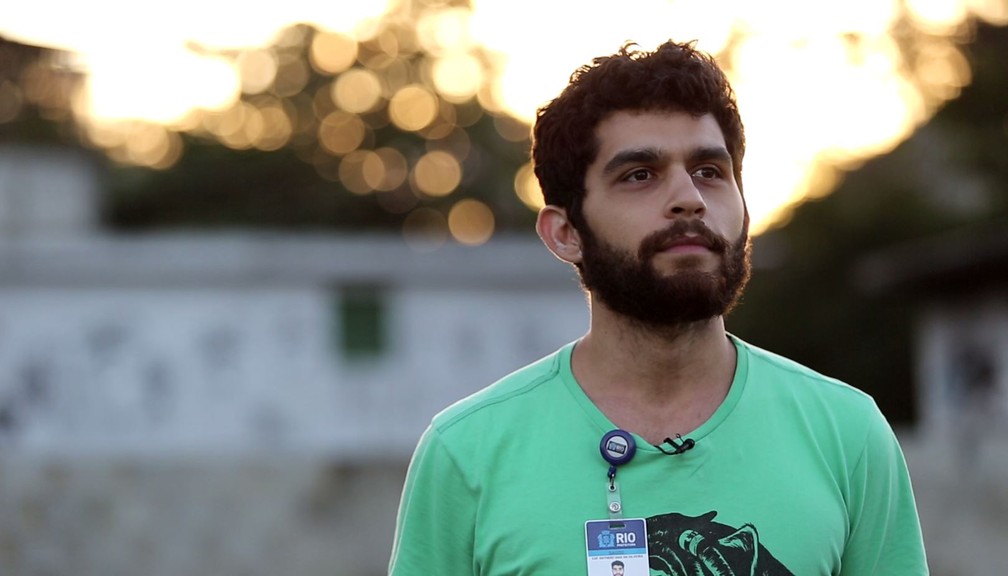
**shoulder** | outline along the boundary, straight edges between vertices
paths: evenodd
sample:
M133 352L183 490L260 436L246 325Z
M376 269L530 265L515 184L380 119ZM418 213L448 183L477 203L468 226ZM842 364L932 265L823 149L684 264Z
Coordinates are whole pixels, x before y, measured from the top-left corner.
M848 458L857 458L867 444L875 441L887 443L892 441L893 434L889 425L872 396L848 383L822 374L795 361L738 340L740 353L745 353L749 365L745 393L750 407L758 414L776 414L800 429L792 432L818 443L832 444Z
M843 381L823 374L798 362L735 338L740 350L745 352L748 360L749 380L757 386L776 394L793 395L810 399L819 398L829 401L831 405L848 406L854 409L875 410L875 401L869 394Z
M476 425L485 426L487 421L507 418L520 413L525 413L546 400L543 396L555 392L563 386L551 386L560 379L565 356L569 357L572 342L557 351L519 369L477 392L456 402L443 410L432 419L431 428L442 435L450 434L454 429Z
M435 415L422 437L417 449L417 454L437 453L445 457L475 485L478 478L483 478L494 465L493 455L497 455L503 446L515 447L517 442L543 437L545 427L560 426L567 411L557 409L565 404L564 395L570 395L563 381L565 358L569 358L571 344L551 354L513 372L481 390L456 402Z

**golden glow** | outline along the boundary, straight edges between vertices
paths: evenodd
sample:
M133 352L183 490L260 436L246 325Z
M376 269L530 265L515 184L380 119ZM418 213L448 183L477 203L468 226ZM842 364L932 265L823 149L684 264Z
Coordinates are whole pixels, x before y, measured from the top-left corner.
M272 90L277 96L288 97L300 93L304 88L310 79L310 73L309 66L298 56L287 54L280 59L280 64L273 85Z
M485 203L472 199L458 201L451 209L448 216L448 227L452 236L461 243L469 245L479 245L488 241L493 234L495 222L492 210Z
M908 135L926 116L926 111L918 102L907 98L910 85L903 75L895 42L886 37L864 40L852 47L842 36L825 36L803 40L802 50L794 50L792 41L779 37L757 36L739 42L732 79L746 125L748 147L743 170L744 187L755 234L760 232L808 194L818 166L823 161L848 167L870 154L889 149Z
M417 162L412 173L411 183L416 191L435 197L446 196L455 190L461 182L462 168L454 156L447 152L439 150L435 150L427 153Z
M373 151L356 150L343 157L339 164L338 173L339 179L342 183L350 192L360 195L368 194L374 190L365 176L365 165L369 163L373 165L380 160Z
M323 148L336 155L345 155L357 149L364 140L366 133L366 128L363 122L358 116L339 111L335 111L327 115L319 126L318 139Z
M534 173L533 167L531 163L525 163L517 172L514 179L514 185L515 191L518 197L527 207L537 212L546 205L545 203L539 183Z
M73 95L73 109L89 139L119 161L163 167L181 152L180 130L202 131L235 148L275 149L293 141L304 143L317 134L323 153L341 157L318 169L332 175L338 162L355 194L377 189L364 179L364 161L384 167L380 178L368 172L371 182L387 189L402 170L398 160L359 150L386 121L428 139L428 153L446 155L420 158L409 174L410 187L422 197L449 194L458 187L468 143L458 128L472 125L486 109L495 116L494 125L503 137L522 142L538 108L561 91L574 69L632 39L646 50L669 38L699 39L698 48L724 55L746 125L748 145L743 182L755 233L767 228L795 202L828 190L836 176L828 167L849 167L895 146L970 81L969 66L958 46L973 18L1008 24L1008 0L852 0L827 3L787 0L764 3L735 0L585 0L574 10L569 4L536 0L470 0L465 7L446 0L367 0L337 3L303 0L237 13L231 3L179 0L152 26L109 0L61 4L58 18L42 3L24 3L0 18L0 34L15 40L77 51L88 73L81 95ZM67 97L47 82L26 82L18 93L0 83L0 121L30 99ZM302 94L311 71L296 48L306 37L304 28L276 34L293 23L309 23L318 29L307 49L311 68L335 77L314 99ZM917 61L905 62L896 41L901 17L925 32ZM515 175L515 192L531 210L541 203L528 168ZM407 14L416 15L415 35L392 32ZM94 13L119 13L114 26L95 23ZM146 123L168 127L162 135L138 126ZM377 113L387 97L389 118ZM257 101L269 95L287 102ZM548 46L528 38L550 38ZM368 49L358 52L358 42L368 42ZM257 97L241 103L241 93Z
M91 62L85 88L87 94L86 107L89 116L111 119L140 119L169 125L181 120L194 108L215 111L225 109L237 101L241 88L238 72L231 63L221 58L200 56L187 52L184 57L174 59L163 54L135 51L120 51L118 58Z
M964 3L945 0L905 0L905 4L916 23L929 32L940 34L950 33L965 19L969 7Z
M254 106L245 102L237 102L230 108L220 113L203 116L203 128L214 134L226 145L235 149L247 149L252 147L252 140L250 134L254 136L261 119L261 112Z
M473 43L469 30L469 23L473 13L467 9L459 7L426 12L417 23L417 38L422 48L427 52L435 56L439 56L468 48Z
M345 71L351 67L357 58L358 50L357 40L349 35L338 33L331 33L321 32L314 37L309 52L309 58L313 67L321 73L332 74L337 74Z
M125 142L125 154L131 163L156 168L163 168L171 165L177 160L181 152L181 144L179 136L161 126L146 123L134 125Z
M290 118L279 103L272 103L259 109L258 125L253 133L249 134L253 146L259 150L268 151L278 150L288 143L293 131L293 126Z
M395 32L391 30L384 30L374 38L375 42L383 53L393 59L397 58L400 54L400 44L397 36Z
M972 13L978 17L998 25L1008 25L1008 3L1003 0L966 0Z
M255 50L241 54L236 61L236 65L241 78L242 91L247 94L256 94L266 91L272 86L277 74L278 62L273 52L268 50Z
M124 122L104 120L94 122L86 126L86 132L88 140L97 146L108 149L113 149L124 145L129 131L123 127Z
M947 44L935 43L931 43L924 45L917 57L917 68L920 73L920 79L925 85L928 92L941 100L946 100L958 96L960 89L969 83L971 76L969 64L966 59L956 47Z
M421 135L428 140L439 140L450 136L456 128L456 113L455 108L451 103L443 99L439 103L439 111L433 122L421 131Z
M407 85L411 82L412 66L402 59L395 59L389 61L387 65L382 69L383 79L383 96L388 97Z
M402 185L408 174L407 162L403 155L396 149L385 147L366 154L362 167L363 178L370 188L381 191L391 191Z
M470 99L477 94L483 83L483 65L471 54L464 53L446 56L438 59L433 63L432 78L435 86L442 97L452 102L463 102Z
M414 84L403 87L392 97L389 103L389 115L392 122L399 128L406 131L417 131L421 130L433 122L438 113L438 101L436 96L423 86Z
M382 87L381 82L376 74L370 70L358 68L343 73L333 82L331 95L333 100L339 107L348 112L357 114L366 112L375 108L381 100L382 94Z

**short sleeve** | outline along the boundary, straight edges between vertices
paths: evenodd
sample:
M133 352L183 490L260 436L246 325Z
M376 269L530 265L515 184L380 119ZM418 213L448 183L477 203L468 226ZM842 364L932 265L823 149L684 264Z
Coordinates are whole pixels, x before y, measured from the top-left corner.
M420 440L409 466L400 504L389 570L390 576L426 576L432 574L461 575L474 573L473 551L475 510L476 506L474 490L466 484L463 474L447 450L436 430L429 427Z
M850 519L850 531L842 559L841 576L899 575L904 576L928 575L928 571L920 525L908 470L901 449L891 428L876 407L874 422L869 429L862 454L854 468L850 480L850 500L848 504Z

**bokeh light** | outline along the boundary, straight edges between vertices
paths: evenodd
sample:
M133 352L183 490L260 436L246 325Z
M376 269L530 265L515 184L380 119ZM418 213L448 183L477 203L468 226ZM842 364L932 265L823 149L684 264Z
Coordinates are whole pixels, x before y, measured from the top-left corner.
M266 91L272 86L277 74L278 64L275 54L268 50L252 50L243 53L237 58L236 63L241 83L242 91L247 94L258 94Z
M425 51L436 57L466 49L474 43L470 33L470 21L472 17L472 12L466 8L458 7L428 11L419 20L416 27L418 40Z
M365 139L367 128L359 116L340 111L334 111L326 116L319 125L318 137L320 145L330 152L337 155L345 155L357 149Z
M283 104L277 100L268 100L259 107L258 124L253 128L247 127L246 129L253 146L257 149L264 151L277 151L288 143L293 131L293 124Z
M535 211L539 210L545 206L545 202L542 195L542 191L537 178L534 173L534 169L531 163L525 163L517 172L514 179L514 185L515 191L518 197L526 206Z
M371 194L388 213L417 212L416 202L469 193L462 178L490 160L468 134L490 113L496 137L516 146L526 146L536 109L560 92L574 69L632 39L646 50L669 38L699 40L698 47L719 56L737 93L749 140L743 181L755 234L784 219L792 205L830 191L842 171L895 147L972 80L962 48L974 18L1008 25L1008 0L858 0L828 4L781 0L761 4L734 0L630 0L618 5L600 0L586 0L578 8L535 0L471 0L464 5L446 0L379 0L351 3L296 2L276 5L271 11L246 11L239 22L233 10L213 3L198 3L200 18L190 18L192 11L175 10L156 28L126 22L102 35L79 25L90 9L69 4L59 20L26 7L5 15L0 31L19 29L26 39L76 51L74 66L88 73L79 89L59 80L52 69L31 66L17 82L0 79L0 123L12 121L27 104L41 106L47 118L72 112L89 142L119 162L166 170L183 156L183 134L214 140L237 150L292 148L321 175L355 194ZM512 174L515 195L531 211L543 202L529 165ZM389 128L408 133L390 145ZM549 47L526 41L531 37L550 37Z
M411 182L414 190L425 195L435 197L445 196L451 193L458 187L462 177L462 167L454 156L448 152L440 150L434 150L423 155L417 162L412 172Z
M357 40L349 35L338 33L321 32L313 38L309 54L310 62L315 69L321 73L333 75L340 73L350 68L356 60L358 52Z
M382 147L370 153L362 168L365 180L373 189L381 191L393 191L405 182L408 174L408 169L405 157L396 149L388 147Z
M439 112L439 106L437 98L431 91L421 85L413 84L402 88L395 93L389 103L389 116L392 122L400 129L413 132L421 130L433 122Z
M357 68L348 71L340 75L333 84L331 95L334 102L342 109L348 112L356 114L364 113L376 108L382 98L382 84L377 75L371 70Z
M451 102L464 102L476 95L483 84L483 65L471 54L464 53L451 55L436 59L433 65L432 74L434 84L441 96Z
M128 163L153 168L161 168L175 162L182 151L182 143L178 135L162 126L156 124L140 122L132 122L125 133L125 137L116 141L116 147L110 150L113 157Z
M488 241L493 234L495 222L492 210L485 203L472 199L459 200L449 211L448 220L448 226L452 237L461 243L468 245L479 245Z
M365 165L369 163L373 165L380 160L373 151L365 150L358 150L350 153L343 157L339 164L338 173L339 179L342 183L350 192L360 195L367 194L373 191L373 187L365 176Z
M278 96L287 97L300 93L305 87L310 79L310 72L308 64L300 58L300 54L285 53L279 56L279 64L272 88L272 92Z

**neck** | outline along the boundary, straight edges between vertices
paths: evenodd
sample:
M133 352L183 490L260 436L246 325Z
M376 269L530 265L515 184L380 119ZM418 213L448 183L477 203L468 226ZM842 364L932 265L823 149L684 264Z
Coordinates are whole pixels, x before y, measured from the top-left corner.
M727 337L721 316L685 325L656 327L626 318L597 305L592 310L591 328L575 349L571 364L575 377L588 396L617 426L637 433L653 444L659 444L665 437L688 433L708 419L727 395L734 375L736 360L735 347Z

